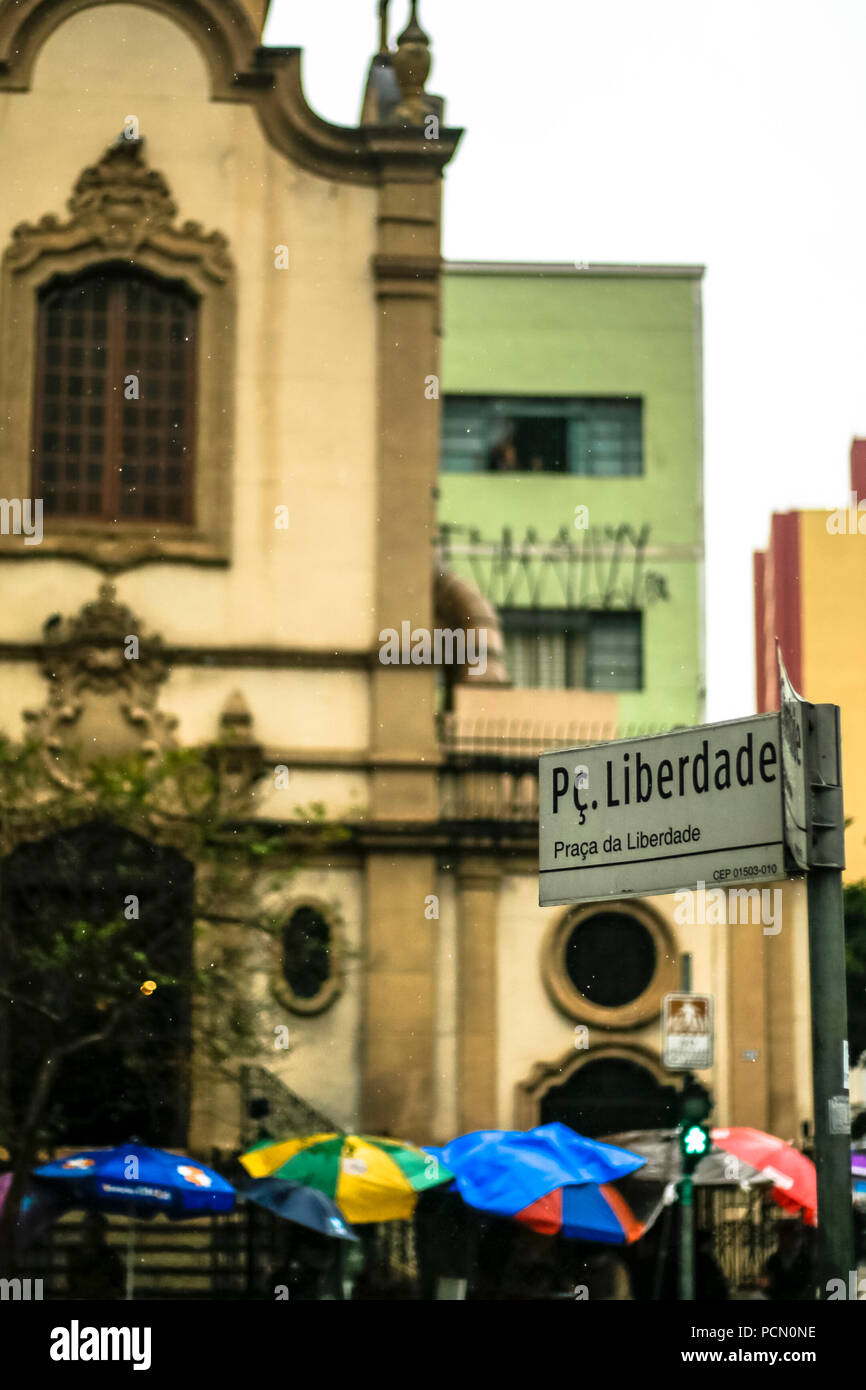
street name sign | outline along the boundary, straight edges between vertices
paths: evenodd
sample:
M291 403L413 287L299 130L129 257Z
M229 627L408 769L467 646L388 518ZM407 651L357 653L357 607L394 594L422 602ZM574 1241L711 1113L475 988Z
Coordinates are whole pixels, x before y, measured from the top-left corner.
M662 1062L664 1067L671 1070L699 1070L712 1068L713 1062L714 1025L713 996L687 993L668 993L663 999L663 1031Z
M779 713L772 713L729 722L544 754L539 758L539 904L560 905L674 892L701 884L724 887L785 879L792 870L786 862L783 789Z

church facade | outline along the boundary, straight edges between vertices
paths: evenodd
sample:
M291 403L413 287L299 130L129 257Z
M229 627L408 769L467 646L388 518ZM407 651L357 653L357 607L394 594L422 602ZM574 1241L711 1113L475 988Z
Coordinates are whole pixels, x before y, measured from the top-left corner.
M341 837L306 854L297 872L248 878L200 948L238 966L256 1007L263 1051L218 1078L198 1056L188 1027L188 1080L175 1139L200 1152L243 1142L249 1095L290 1096L322 1122L436 1142L467 1129L564 1118L597 1134L664 1121L678 1081L660 1066L659 1009L690 954L694 987L717 993L721 1043L711 1080L721 1121L762 1124L787 1135L808 1114L806 1021L785 990L802 965L802 922L773 943L781 969L745 965L769 940L753 930L748 954L708 926L676 924L669 899L572 912L537 907L537 754L548 739L586 741L605 698L513 687L497 605L435 546L440 459L442 303L441 178L461 139L427 88L431 50L413 5L394 47L384 26L356 128L331 126L304 99L299 50L263 47L266 0L3 0L0 4L0 580L0 728L13 743L29 733L51 751L55 772L73 746L100 756L198 748L223 758L239 822L284 830L287 846L302 845L313 808ZM445 671L433 658L382 659L382 632L473 636ZM53 859L20 846L3 871L17 902ZM244 934L245 913L266 902L285 930L266 951ZM700 593L683 596L691 648L699 642ZM183 871L150 865L140 882L182 881ZM300 967L287 961L293 937L312 945Z

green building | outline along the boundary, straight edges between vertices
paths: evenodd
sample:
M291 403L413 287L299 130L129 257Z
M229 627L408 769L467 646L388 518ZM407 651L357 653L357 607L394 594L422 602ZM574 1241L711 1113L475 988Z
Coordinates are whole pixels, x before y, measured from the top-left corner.
M562 265L448 263L444 280L442 390L443 404L439 512L441 553L448 567L480 588L500 616L509 678L515 687L608 693L606 706L618 732L701 722L704 707L701 268L692 266Z

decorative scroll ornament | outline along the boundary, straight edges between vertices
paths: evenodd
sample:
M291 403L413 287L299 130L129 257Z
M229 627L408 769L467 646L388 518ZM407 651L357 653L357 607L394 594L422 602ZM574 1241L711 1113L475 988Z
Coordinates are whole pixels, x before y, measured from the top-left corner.
M46 624L41 670L50 683L48 702L41 711L25 711L24 716L33 736L42 742L48 774L63 786L74 788L78 785L74 769L76 758L122 758L139 754L154 758L174 746L175 718L156 709L159 690L168 673L160 638L146 633L131 610L117 601L113 583L103 582L96 600L87 603L73 619L50 618Z
M232 274L232 264L226 239L220 232L205 233L198 222L188 221L179 227L171 226L178 212L162 175L144 164L142 139L121 138L105 152L99 163L82 171L67 205L72 217L65 223L52 214L45 214L36 224L22 223L15 227L5 258L13 272L27 268L44 255L64 253L95 245L103 255L128 257L143 249L151 249L177 261L195 261L209 278L221 284Z

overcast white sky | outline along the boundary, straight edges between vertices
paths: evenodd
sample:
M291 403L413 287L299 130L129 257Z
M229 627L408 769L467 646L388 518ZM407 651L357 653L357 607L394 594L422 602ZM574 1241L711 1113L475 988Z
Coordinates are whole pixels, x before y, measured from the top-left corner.
M704 318L708 720L732 718L754 711L751 553L767 540L770 512L803 507L835 507L847 500L849 438L866 434L866 82L866 4L859 0L535 0L421 0L420 19L433 40L434 66L428 88L446 97L448 122L467 130L446 178L444 255L452 259L704 263ZM376 0L273 0L266 42L304 48L305 89L313 108L332 122L356 124L367 61L377 46ZM405 25L409 0L391 0L392 41Z

